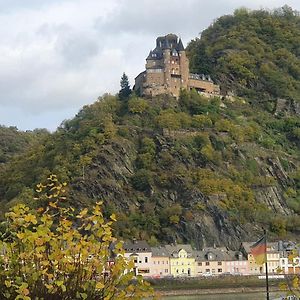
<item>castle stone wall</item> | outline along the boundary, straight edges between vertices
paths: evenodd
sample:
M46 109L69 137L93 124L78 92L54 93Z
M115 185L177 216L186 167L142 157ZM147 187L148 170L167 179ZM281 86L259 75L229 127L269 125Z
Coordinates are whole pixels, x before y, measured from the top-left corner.
M174 34L169 34L162 37L158 37L156 41L156 48L150 52L146 60L146 71L137 76L135 80L135 88L141 95L154 96L161 94L169 94L177 98L179 97L180 89L190 89L194 88L200 92L207 94L220 94L220 88L212 82L209 76L194 74L189 74L189 61L187 57L181 40ZM203 80L199 80L199 78L203 78Z

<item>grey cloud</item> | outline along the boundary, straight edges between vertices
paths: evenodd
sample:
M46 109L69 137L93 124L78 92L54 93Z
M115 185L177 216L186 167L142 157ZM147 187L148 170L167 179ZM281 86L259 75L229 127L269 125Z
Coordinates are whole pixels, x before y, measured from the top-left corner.
M95 24L96 27L99 31L114 34L126 33L130 32L134 33L158 35L173 32L184 36L187 38L193 37L193 34L196 35L205 27L209 25L212 21L211 15L218 15L218 12L224 11L224 7L227 12L231 12L233 8L229 5L226 5L226 1L219 1L219 5L216 6L214 2L191 0L181 1L167 0L163 1L159 0L147 0L145 1L132 1L130 6L125 2L119 9L113 19L106 20L98 19Z
M82 33L76 33L66 36L61 36L58 41L56 47L58 51L62 56L65 62L68 67L78 67L85 63L92 57L97 55L99 51L99 46L97 42L94 38L86 36Z
M43 7L57 3L67 2L70 0L0 0L0 14L15 12L16 10L25 9L35 9Z

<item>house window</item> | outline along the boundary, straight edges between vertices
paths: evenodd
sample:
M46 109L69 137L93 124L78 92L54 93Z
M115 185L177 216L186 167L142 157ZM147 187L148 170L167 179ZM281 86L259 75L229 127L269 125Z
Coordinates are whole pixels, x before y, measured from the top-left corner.
M210 273L210 269L206 269L205 271L206 273Z
M198 266L202 266L202 262L198 262Z
M134 263L137 263L138 262L137 258L134 258Z
M148 257L145 257L145 263L148 263Z
M168 269L165 269L165 273L168 273Z
M209 266L211 264L208 262L206 262L206 266Z
M220 261L219 260L218 265L222 265L222 262Z
M218 273L221 273L222 271L222 269L218 269Z

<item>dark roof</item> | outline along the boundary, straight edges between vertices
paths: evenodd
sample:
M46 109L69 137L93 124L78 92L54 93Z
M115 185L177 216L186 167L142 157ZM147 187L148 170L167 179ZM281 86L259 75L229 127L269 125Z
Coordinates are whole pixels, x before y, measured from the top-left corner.
M156 49L175 49L178 51L183 51L184 49L181 39L178 40L178 36L174 34L168 34L165 36L161 36L156 39Z
M140 73L134 78L136 79L140 76L144 75L145 73L146 75L146 71L144 71Z
M153 60L160 59L163 57L163 53L161 48L156 47L154 50L151 50L147 58L145 59L147 60L151 60L149 59Z
M125 242L123 247L126 252L133 252L137 253L142 252L151 252L151 248L150 247L146 241L134 241L132 242Z
M274 252L274 253L279 251L278 242L268 242L267 245L267 252L269 253ZM255 242L242 242L241 245L242 248L247 254L251 252L251 246L255 244Z
M177 244L175 245L166 245L165 247L170 254L170 257L178 257L178 252L182 249L183 249L187 252L188 256L188 257L192 257L194 252L191 246L192 245L184 244Z
M167 247L160 246L158 247L151 247L152 255L152 257L169 257L170 255L170 254L166 248Z
M228 250L224 247L221 247L217 248L206 248L200 251L195 251L194 254L196 261L231 261L242 260L246 260L246 259L242 254L241 252L237 251L232 251Z
M177 45L176 50L179 51L184 51L184 48L181 38L180 38Z

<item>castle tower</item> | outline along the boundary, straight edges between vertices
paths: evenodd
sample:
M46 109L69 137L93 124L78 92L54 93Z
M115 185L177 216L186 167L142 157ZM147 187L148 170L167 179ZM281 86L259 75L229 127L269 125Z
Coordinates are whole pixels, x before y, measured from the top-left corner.
M219 87L212 82L209 76L189 73L189 62L182 41L174 34L167 34L169 35L158 37L156 40L156 47L151 51L146 59L146 70L139 74L135 79L135 84L134 89L138 94L146 96L154 96L162 94L168 94L178 98L180 93L180 89L189 89L194 88L201 93L204 93L213 95L219 93Z
M186 55L181 39L179 39L178 48L178 50L180 58L180 65L181 83L181 88L185 88L186 89L188 88L189 74L189 61Z

